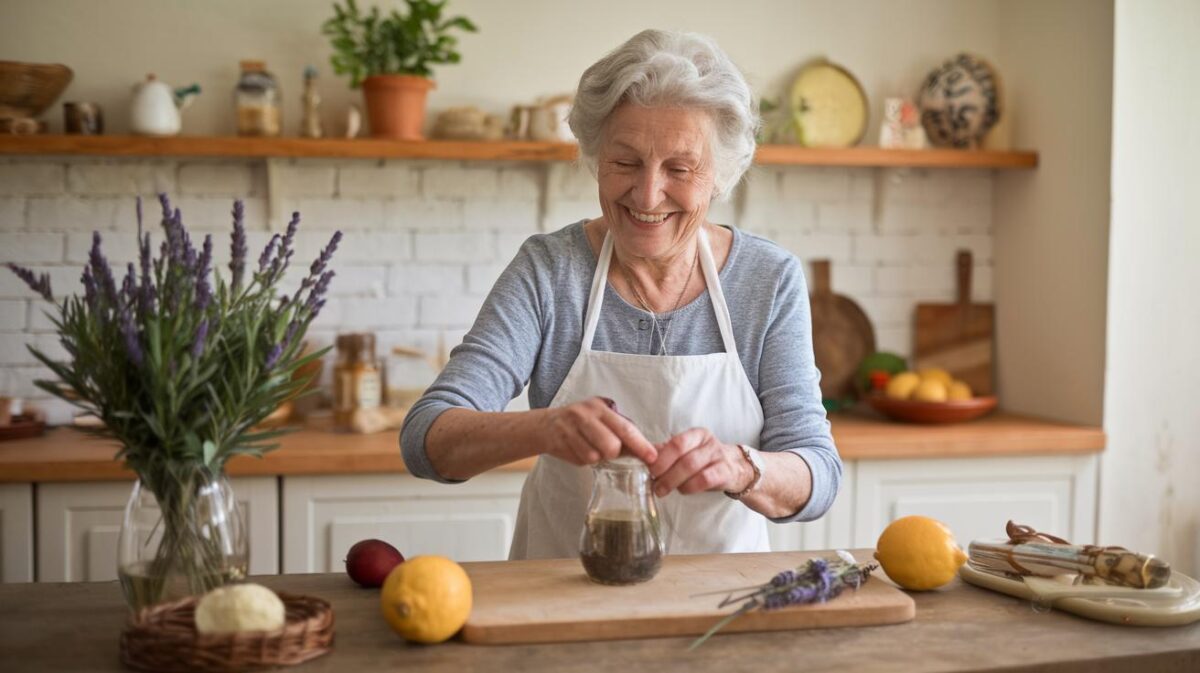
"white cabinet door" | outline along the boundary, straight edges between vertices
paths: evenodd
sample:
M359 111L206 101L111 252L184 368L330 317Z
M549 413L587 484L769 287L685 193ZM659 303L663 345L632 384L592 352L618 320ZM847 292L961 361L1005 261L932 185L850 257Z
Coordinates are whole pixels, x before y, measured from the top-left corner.
M495 472L481 475L461 484L445 485L407 475L287 476L283 478L283 568L285 573L341 572L346 551L357 541L378 537L396 547L406 557L430 554L444 555L457 561L489 561L506 559L511 542L521 487L526 474L522 472Z
M852 462L845 462L840 490L834 503L823 517L814 521L782 524L767 523L772 551L808 551L842 549L850 548L852 539L851 532L853 521L853 514L856 464Z
M860 461L857 468L856 501L853 533L855 546L873 547L886 525L897 518L914 514L929 516L949 525L963 549L973 539L1003 537L1006 521L1011 520L1082 544L1093 542L1096 500L1096 456L1039 456L998 458L878 461Z
M37 485L37 581L104 581L116 579L118 539L124 510L132 486L132 482L86 482L82 483L46 483ZM276 477L231 478L231 485L239 504L246 512L251 574L277 574L279 566L278 543L279 535L278 486Z
M0 484L0 582L30 582L34 580L33 489L31 484Z

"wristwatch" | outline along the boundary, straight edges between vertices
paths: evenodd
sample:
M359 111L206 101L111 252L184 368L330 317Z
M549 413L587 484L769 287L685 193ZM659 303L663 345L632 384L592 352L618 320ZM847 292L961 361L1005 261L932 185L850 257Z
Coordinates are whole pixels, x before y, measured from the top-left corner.
M736 445L741 451L746 460L750 463L754 473L754 477L749 485L743 490L736 493L725 491L725 495L735 500L739 500L752 491L762 482L765 471L765 465L759 451L742 444Z

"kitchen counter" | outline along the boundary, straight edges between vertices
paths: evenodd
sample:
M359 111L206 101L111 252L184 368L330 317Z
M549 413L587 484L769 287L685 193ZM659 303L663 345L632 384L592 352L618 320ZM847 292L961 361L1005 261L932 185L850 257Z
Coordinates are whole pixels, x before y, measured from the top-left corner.
M1165 628L1135 628L1090 621L1056 611L1036 613L1028 603L956 581L939 591L913 593L917 617L909 623L885 626L717 635L695 652L686 652L690 637L545 645L485 646L451 642L435 646L409 645L391 632L379 614L377 591L355 587L343 574L314 574L255 578L273 589L318 596L332 602L337 623L333 653L289 670L307 673L327 671L427 671L432 673L470 671L553 671L672 670L763 673L770 671L890 671L935 672L970 671L1043 672L1200 671L1200 624ZM93 583L0 585L0 646L6 671L119 671L118 636L127 614L117 582Z
M891 423L867 412L831 415L834 438L843 460L987 457L1030 455L1067 455L1096 453L1104 449L1105 435L1101 429L1046 421L1008 413L998 413L967 423L938 426ZM280 438L280 448L259 459L240 455L227 464L228 474L241 476L405 473L396 431L364 435L348 434L315 427L303 429ZM126 480L134 476L112 458L116 447L71 428L56 428L37 438L0 442L0 482L46 482ZM527 471L535 461L529 459L498 468L503 471Z

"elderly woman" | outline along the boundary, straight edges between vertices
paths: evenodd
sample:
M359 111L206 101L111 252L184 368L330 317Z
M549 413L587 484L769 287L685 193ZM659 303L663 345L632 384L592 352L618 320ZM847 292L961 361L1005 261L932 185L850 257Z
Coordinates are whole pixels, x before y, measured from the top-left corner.
M757 121L751 91L739 71L714 42L703 36L646 30L594 64L582 76L569 120L583 158L597 177L600 217L528 239L489 294L475 323L436 382L412 408L400 436L406 464L414 475L453 484L515 460L539 457L523 488L510 558L575 557L590 490L590 465L625 452L645 462L673 527L672 553L768 551L767 518L778 523L818 519L831 506L840 484L841 467L821 402L811 340L807 291L799 260L771 242L707 220L710 203L728 196L753 161ZM501 412L528 382L531 411ZM601 398L616 400L619 414Z

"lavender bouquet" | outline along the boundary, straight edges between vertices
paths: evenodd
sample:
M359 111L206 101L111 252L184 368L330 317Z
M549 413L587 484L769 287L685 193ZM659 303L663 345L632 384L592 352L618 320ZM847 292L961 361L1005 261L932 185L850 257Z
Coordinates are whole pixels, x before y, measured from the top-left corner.
M812 558L799 568L782 571L765 584L733 590L719 603L718 609L741 602L741 606L733 613L725 617L690 645L689 651L698 647L722 628L738 617L756 609L773 610L790 605L826 602L841 594L846 588L857 589L869 579L871 572L878 566L858 564L852 555L847 552L839 550L836 558Z
M274 235L253 266L248 264L242 203L234 202L228 278L212 268L213 240L209 234L197 249L183 223L181 213L161 194L163 240L157 257L152 257L151 236L143 231L141 199L137 204L139 264L130 263L120 282L103 253L99 233L95 233L88 263L82 271L83 294L55 300L48 277L11 264L10 268L41 296L57 305L57 314L51 317L70 360L59 362L30 347L31 351L57 378L36 382L40 388L98 417L103 423L89 432L115 441L120 447L115 456L139 477L125 515L118 572L134 607L156 602L173 594L199 593L246 572L245 533L224 519L237 513L222 472L226 460L238 454L261 456L283 430L257 431L254 426L308 383L295 372L324 352L302 355L301 338L322 308L334 271L326 269L342 235L336 232L294 294L280 296L277 289L292 259L300 214L294 214L284 235ZM136 531L138 493L152 499L159 519Z

